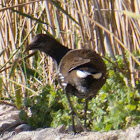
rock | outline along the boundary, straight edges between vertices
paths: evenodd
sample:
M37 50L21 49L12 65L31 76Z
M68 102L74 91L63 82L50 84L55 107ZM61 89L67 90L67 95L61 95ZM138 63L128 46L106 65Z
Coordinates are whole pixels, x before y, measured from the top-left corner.
M66 129L65 125L61 125L57 127L56 130L57 131L59 132L57 133L65 133Z
M14 131L17 133L24 131L28 131L32 130L32 127L30 125L26 124L22 124L18 126L17 126Z
M123 131L120 131L120 135L122 139L129 140L140 140L140 124L134 127L131 127L127 129L125 131L121 130Z
M81 126L77 125L75 125L75 129L77 133L84 131L83 130L83 128ZM73 129L71 124L67 129L66 131L67 133L72 132L73 134Z
M72 140L70 139L77 140L96 140L129 140L140 140L140 125L136 125L138 126L128 128L126 131L122 130L117 131L115 130L107 132L82 132L75 135L70 134L66 133L60 133L58 128L63 128L63 126L57 128L52 128L38 129L34 131L30 131L20 132L19 134L15 134L11 135L13 137L9 137L8 138L9 140ZM3 137L6 139L7 137Z
M18 125L22 123L22 122L19 118L19 114L20 110L18 110L15 106L10 104L11 103L3 102L1 100L0 105L0 132L11 130L13 127Z

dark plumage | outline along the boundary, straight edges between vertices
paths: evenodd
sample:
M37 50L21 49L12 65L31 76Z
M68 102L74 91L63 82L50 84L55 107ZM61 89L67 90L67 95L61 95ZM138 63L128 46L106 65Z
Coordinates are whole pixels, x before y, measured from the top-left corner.
M58 71L59 79L61 86L65 87L67 96L72 112L72 123L74 132L75 132L74 123L74 116L75 114L72 106L72 102L70 100L70 93L80 98L84 98L86 99L85 112L85 128L86 126L86 113L88 106L88 100L96 96L97 93L104 84L106 80L106 66L100 55L95 52L95 51L87 49L75 49L73 50L66 47L65 47L61 44L51 37L45 34L39 34L35 36L33 40L29 45L26 50L30 50L37 49L44 52L48 55L55 59L58 65Z

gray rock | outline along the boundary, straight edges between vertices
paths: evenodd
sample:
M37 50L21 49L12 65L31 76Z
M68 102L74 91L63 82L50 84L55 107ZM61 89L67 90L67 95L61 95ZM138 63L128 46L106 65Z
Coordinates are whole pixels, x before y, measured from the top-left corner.
M22 124L20 125L15 128L15 132L18 133L24 131L29 131L33 128L29 125L27 124Z
M19 112L20 112L15 106L10 104L11 103L4 102L0 102L0 132L7 131L9 130L15 126L16 126L22 123L22 122L19 118Z
M125 130L121 130L117 131L115 130L107 132L82 132L78 134L74 135L66 133L62 133L58 132L58 128L51 128L39 129L35 131L28 131L20 132L20 133L16 135L17 134L12 135L12 137L9 137L8 140L88 140L86 139L91 140L140 140L140 124L134 127L131 127L124 131Z
M65 125L61 125L57 127L56 130L58 133L65 133L66 132L66 128Z

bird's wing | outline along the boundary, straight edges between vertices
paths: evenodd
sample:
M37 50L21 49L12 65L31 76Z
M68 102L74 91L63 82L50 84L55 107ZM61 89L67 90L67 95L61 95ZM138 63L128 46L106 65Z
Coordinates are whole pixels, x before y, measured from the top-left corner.
M71 60L73 61L70 66L69 71L69 72L76 68L76 67L80 67L78 66L83 65L90 62L90 59L87 59L79 57L75 57Z

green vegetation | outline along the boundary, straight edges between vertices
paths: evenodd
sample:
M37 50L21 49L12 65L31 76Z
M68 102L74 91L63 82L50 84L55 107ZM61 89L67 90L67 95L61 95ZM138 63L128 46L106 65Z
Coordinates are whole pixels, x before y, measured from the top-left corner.
M108 69L108 78L106 83L96 96L96 98L94 98L89 102L88 119L88 126L94 131L107 131L115 129L123 129L140 123L140 103L139 98L138 90L131 87L126 86L125 80L125 76L120 72L111 64L107 60L106 62ZM56 84L51 86L47 85L42 87L42 91L41 93L30 98L25 98L24 103L24 108L21 112L20 115L22 119L31 125L35 128L42 127L56 127L60 125L60 124L71 125L71 121L70 110L64 91L60 88L53 88L59 85ZM72 100L74 103L74 107L77 112L81 122L84 122L83 112L84 104L84 99L78 99L77 97L71 96ZM118 63L119 67L123 67L121 56L117 56ZM27 115L27 110L30 111L30 116Z

